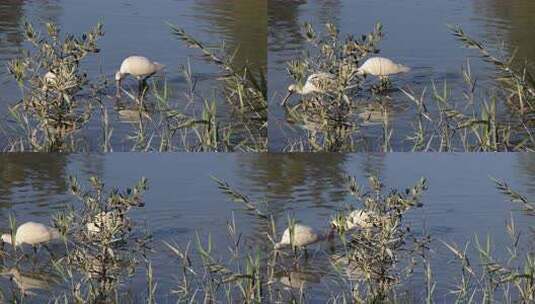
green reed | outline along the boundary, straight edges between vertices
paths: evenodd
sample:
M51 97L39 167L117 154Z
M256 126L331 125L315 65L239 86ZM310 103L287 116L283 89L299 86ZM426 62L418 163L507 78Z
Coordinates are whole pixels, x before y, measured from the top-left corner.
M10 112L14 120L18 123L17 130L19 135L12 138L9 143L8 150L55 151L73 151L78 144L76 136L87 123L91 117L94 99L98 99L98 91L102 89L101 84L90 82L85 72L81 70L81 64L88 55L100 52L96 44L103 35L102 24L98 24L91 30L79 36L67 35L62 36L58 27L50 22L45 24L46 30L45 34L35 30L31 23L25 22L24 27L25 37L32 47L23 53L22 57L12 60L9 64L8 69L18 83L22 93L22 100L10 108ZM89 93L89 98L85 97Z

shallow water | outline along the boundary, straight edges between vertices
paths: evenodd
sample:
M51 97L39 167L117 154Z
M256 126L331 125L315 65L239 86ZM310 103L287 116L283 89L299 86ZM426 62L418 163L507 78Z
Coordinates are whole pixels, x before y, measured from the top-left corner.
M149 188L145 196L146 205L133 215L136 224L149 229L153 233L155 251L151 256L158 287L158 302L174 302L168 291L175 286L178 263L161 241L176 242L184 247L197 231L203 240L211 233L217 255L227 256L226 225L234 213L238 228L245 238L260 246L269 246L264 223L246 214L219 191L210 176L218 177L255 200L268 200L269 212L273 214L279 233L285 228L288 214L319 229L325 228L331 215L351 201L344 185L347 175L356 176L362 185L369 174L378 174L388 188L403 189L412 185L422 176L427 177L430 186L423 198L424 207L411 212L410 219L418 231L426 230L434 237L436 249L431 257L435 279L438 283L436 294L441 303L447 287L451 287L458 268L450 263L452 256L440 245L439 240L463 244L477 235L484 237L488 234L492 236L497 254L503 254L507 239L505 223L513 209L507 201L494 187L491 176L507 181L514 189L532 197L535 193L535 157L531 154L371 154L367 155L317 154L201 154L157 155L123 153L107 155L45 155L25 154L0 156L0 231L8 230L8 214L15 214L19 223L28 220L49 222L52 214L74 199L67 194L66 176L75 175L81 182L93 174L102 177L107 186L124 188L133 184L142 176L149 178ZM314 302L323 303L329 294L324 288L326 281L310 285ZM526 230L533 221L515 211L514 216L519 231ZM135 291L145 290L142 268L130 288ZM9 290L9 280L0 277L0 284L4 291ZM324 249L316 246L315 253Z
M270 0L268 10L269 18L268 67L270 110L269 128L270 150L279 151L301 134L298 128L289 128L285 121L284 113L279 105L291 80L286 72L286 62L302 53L305 46L300 34L301 25L305 22L310 22L319 30L327 22L331 22L338 26L342 34L353 34L358 35L370 32L377 21L384 25L386 35L380 46L381 54L391 58L412 68L410 73L394 78L394 87L410 88L419 93L427 86L429 97L431 81L436 81L439 87L445 80L453 90L452 94L462 103L459 97L464 87L460 68L469 60L473 74L480 84L493 77L492 67L481 62L475 51L465 49L449 32L447 25L461 25L468 34L484 43L499 54L510 55L514 49L518 47L517 58L521 64L526 59L531 62L535 62L535 33L532 29L535 16L535 2L528 0L501 1L497 0L453 0L449 1L433 0L428 1L416 0L395 1L391 0L358 0L322 0L300 1ZM392 144L395 151L404 151L408 149L407 143L403 141L412 128L409 124L414 114L414 106L402 92L390 93L395 106L412 108L403 112L393 114L394 137ZM375 137L381 136L382 126L364 128L365 136L375 142ZM380 149L372 146L371 151Z
M171 35L167 22L181 27L196 38L210 46L217 46L224 42L230 53L237 49L236 64L241 65L247 64L256 72L266 67L266 57L267 7L266 0L234 0L228 1L206 0L165 0L154 3L138 0L106 1L63 1L59 0L37 1L10 0L0 3L0 74L0 117L7 117L6 108L21 98L15 82L5 68L7 61L20 54L24 38L21 26L24 18L35 24L47 21L57 22L64 33L80 33L87 30L99 21L103 21L105 34L99 44L101 51L97 56L89 56L83 67L93 77L103 74L111 79L124 57L135 54L143 55L166 65L165 79L170 88L172 102L184 107L186 102L182 90L186 88L185 80L178 66L186 66L190 60L194 79L200 81L198 94L208 98L214 95L213 80L221 74L216 69L202 60L198 50L189 49ZM116 113L111 117L114 133L112 141L117 143L116 150L125 150L127 145L122 146L125 136L133 131L129 125L120 122ZM222 120L230 120L228 106L222 101L217 111ZM90 136L100 135L98 119L94 119L90 127ZM127 81L128 88L137 90L134 80ZM111 109L113 101L107 100Z

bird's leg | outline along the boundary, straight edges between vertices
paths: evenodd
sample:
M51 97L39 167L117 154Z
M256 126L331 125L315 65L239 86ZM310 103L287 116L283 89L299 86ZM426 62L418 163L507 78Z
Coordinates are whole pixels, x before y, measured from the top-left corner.
M138 99L140 100L142 99L143 89L143 81L140 77L140 79L138 79Z
M55 257L52 251L47 245L43 245L43 246L47 251L53 260L54 258L55 260Z
M382 76L381 75L380 80L381 89L384 90L388 89L390 86L390 81L388 76Z
M34 253L32 256L32 264L35 269L37 265L37 247L33 245L32 244L32 248Z
M144 77L146 78L143 78L142 82L143 88L143 95L147 89L148 91L148 86L147 81L148 77Z

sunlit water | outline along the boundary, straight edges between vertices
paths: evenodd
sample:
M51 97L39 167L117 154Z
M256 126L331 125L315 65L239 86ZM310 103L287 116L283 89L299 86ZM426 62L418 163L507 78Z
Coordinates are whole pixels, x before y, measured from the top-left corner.
M143 55L166 65L165 79L169 87L171 103L183 109L187 103L184 92L187 86L183 75L179 68L191 64L194 81L199 81L197 94L210 100L214 95L214 81L221 73L201 58L198 49L189 49L172 35L168 23L181 27L194 37L210 46L219 46L224 42L231 54L237 49L236 64L242 66L246 63L256 73L266 67L266 57L267 5L265 0L234 0L228 1L206 0L164 0L156 3L138 0L111 1L62 1L58 0L40 1L9 0L0 2L0 113L4 120L7 116L7 106L16 102L21 98L15 82L7 72L6 63L20 54L25 44L21 25L25 19L37 25L50 21L58 23L63 33L80 33L88 30L99 21L103 21L105 34L99 44L101 51L97 56L89 56L83 67L92 78L103 74L111 80L125 57L135 54ZM133 144L125 142L125 136L132 133L133 129L129 124L121 123L117 114L109 115L114 129L113 140L116 150L129 150ZM218 115L222 121L230 121L228 105L221 101L218 110ZM90 125L90 141L100 134L100 124L97 116ZM137 90L137 86L132 79L127 82L127 89ZM106 100L108 106L113 109L113 100ZM113 94L114 87L110 87L109 93Z
M326 228L329 218L352 201L345 187L347 175L355 176L364 185L369 174L377 174L388 188L403 189L412 185L422 176L428 178L429 188L423 198L424 207L411 212L410 219L417 231L427 230L434 238L432 258L434 278L437 282L437 302L442 302L458 273L458 265L448 264L453 258L438 240L463 244L476 236L492 235L497 255L504 254L505 245L509 244L505 230L505 224L512 214L516 221L518 230L527 232L531 220L512 208L505 197L496 190L490 176L505 180L514 188L530 197L535 194L535 156L528 154L391 154L357 155L323 154L274 155L264 154L190 154L168 155L128 154L104 155L21 155L0 155L0 231L8 230L8 214L15 214L19 223L30 220L48 223L55 212L74 200L68 193L66 178L72 175L83 181L93 174L102 177L107 187L131 187L142 175L149 179L149 188L145 196L146 205L132 215L137 226L147 228L152 232L154 252L151 257L158 286L157 293L159 302L174 302L169 290L175 287L179 264L161 241L174 242L184 247L198 233L204 240L211 234L217 256L225 257L228 253L226 226L234 214L242 238L269 250L270 244L266 237L267 229L265 224L247 214L218 190L210 176L218 177L255 200L266 200L269 207L267 211L273 214L279 233L284 229L289 214L301 221L320 229ZM326 290L326 280L306 286L313 303L324 303L332 290ZM144 270L140 268L130 288L137 294L145 292ZM7 295L10 287L8 278L0 278L0 284ZM318 258L327 250L326 246L315 246L313 251ZM38 297L47 297L61 290L57 287L45 292L40 292ZM422 298L424 288L415 289L415 298ZM309 265L315 270L322 265L313 260Z
M306 45L300 33L302 24L307 21L323 31L325 22L331 22L337 25L343 35L348 33L358 35L370 32L376 22L382 22L387 36L380 45L380 54L412 67L411 73L393 78L395 87L410 88L419 93L428 86L426 97L430 95L431 82L435 81L440 88L445 80L452 91L452 97L462 104L461 93L466 87L461 74L461 68L469 59L473 74L480 85L494 76L492 67L481 62L475 51L465 49L449 32L448 25L461 25L468 34L483 42L498 54L509 55L518 47L517 58L521 64L525 59L535 63L535 33L532 29L535 16L535 2L528 0L503 1L495 0L455 0L449 1L433 0L429 1L413 0L400 1L386 0L373 1L369 0L322 0L300 1L269 0L268 64L270 107L269 134L271 151L279 151L301 134L298 128L289 128L285 122L284 113L279 105L291 80L286 71L286 62L299 56ZM403 152L409 148L404 140L413 129L410 124L414 116L414 104L400 91L390 93L395 108L409 109L392 113L394 133L392 143L394 150ZM364 137L376 142L376 138L381 135L382 126L364 127ZM379 146L370 146L367 150L379 150ZM479 98L485 98L489 95L481 91ZM296 96L292 102L299 101Z

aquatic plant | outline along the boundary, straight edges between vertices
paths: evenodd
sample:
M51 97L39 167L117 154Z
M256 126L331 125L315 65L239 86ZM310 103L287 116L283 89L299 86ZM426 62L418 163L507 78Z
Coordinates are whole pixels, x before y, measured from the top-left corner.
M70 177L70 191L81 203L80 207L72 206L65 211L58 214L54 217L55 224L59 229L69 234L69 241L67 245L67 254L55 263L56 268L72 288L71 292L64 295L68 302L87 303L117 302L121 292L120 287L126 278L133 275L140 262L144 262L146 258L150 236L136 229L133 221L129 218L128 213L132 208L144 207L143 194L148 185L146 178L142 178L135 186L122 192L117 189L113 189L106 193L104 184L96 176L89 179L91 190L85 190L78 182L76 178Z
M221 75L217 78L222 82L222 94L224 98L231 107L238 123L227 127L228 130L240 130L240 137L243 139L237 144L235 144L233 150L241 149L241 150L261 152L262 151L267 151L267 126L268 122L267 105L267 83L264 70L257 71L253 71L247 66L237 66L234 60L234 56L229 54L233 54L223 45L218 48L209 48L203 43L196 39L181 28L170 24L172 33L188 47L198 49L206 61L214 65L221 71ZM200 138L212 138L216 128L207 129L207 134ZM206 128L211 128L209 123ZM211 107L215 110L215 104Z
M284 103L287 120L294 124L301 126L305 131L305 139L301 141L290 143L287 150L344 152L343 151L355 151L355 142L354 137L358 130L359 124L354 122L359 121L355 106L359 102L355 97L361 91L364 77L358 70L359 63L371 55L379 52L378 45L384 35L382 26L379 22L369 34L358 37L351 35L342 38L335 24L329 23L325 24L325 33L319 34L308 22L303 27L303 35L308 45L307 51L298 59L288 61L288 73L295 83L289 87L290 92L299 91L310 81L310 75L317 75L324 72L330 74L329 85L317 83L322 89L313 94L301 95L299 103L294 106Z
M358 200L357 204L364 204L365 210L374 210L373 226L357 231L339 231L334 252L329 252L328 256L336 256L333 266L317 260L325 259L325 254L302 255L296 247L291 255L274 250L276 235L276 226L272 215L267 214L246 195L232 188L228 183L215 179L219 188L241 207L245 212L261 221L266 233L265 239L251 243L241 239L241 234L237 230L234 214L227 226L231 256L226 258L218 256L210 237L203 243L198 234L194 246L189 242L185 245L165 243L177 258L180 266L180 278L174 291L179 297L179 302L203 301L208 302L243 302L247 303L276 302L306 303L310 296L305 288L310 282L319 281L314 272L306 270L308 258L327 267L335 267L331 270L323 269L330 277L324 284L333 288L332 302L379 302L394 299L397 289L402 285L401 268L414 266L409 261L415 252L419 253L428 241L427 237L420 239L415 236L408 227L408 223L402 223L403 215L412 208L421 206L420 197L427 185L424 179L405 192L392 191L383 195L383 185L375 178L370 178L371 191L365 192L352 177L349 181L349 188ZM338 285L340 281L347 282L346 271L339 271L341 266L353 273L359 273L357 281L346 285ZM288 227L290 238L294 227L299 224L290 216ZM345 259L345 267L340 265L340 261Z
M46 36L34 29L33 25L25 21L24 26L25 39L32 45L30 50L23 53L22 57L12 60L9 64L9 71L17 81L22 93L22 100L10 108L10 112L13 118L17 123L15 136L10 139L8 150L48 151L72 151L77 150L78 141L77 134L90 120L93 107L97 98L97 92L103 88L103 84L90 81L85 72L81 70L81 64L88 55L100 52L97 46L98 39L104 35L102 25L99 23L89 31L79 36L69 35L61 35L58 27L52 23L45 23L46 29Z
M456 298L456 303L469 303L479 298L482 303L500 302L505 303L530 303L535 301L535 253L532 248L524 246L529 240L523 238L521 232L517 230L512 214L506 225L506 230L510 243L506 248L506 256L498 255L494 252L494 246L491 236L487 235L483 241L479 236L475 236L473 245L469 242L461 248L455 244L443 242L444 246L450 250L461 267L460 273L455 288L450 291ZM528 216L535 216L532 212L532 204L521 194L510 188L505 182L493 179L497 189L505 195L514 203L519 203ZM471 256L468 252L473 249L476 253L476 257Z
M189 63L182 71L187 80L188 87L183 94L187 100L186 106L174 100L170 100L167 82L151 81L151 94L137 94L125 89L126 100L108 95L109 81L104 75L89 75L82 70L82 65L88 55L100 52L96 43L104 35L102 24L97 24L93 29L81 35L61 34L59 28L51 23L45 23L46 35L40 34L30 23L24 23L26 39L31 45L20 58L10 61L9 70L21 88L22 100L10 108L11 119L3 127L7 143L5 149L12 151L57 151L66 152L94 150L108 152L116 149L138 151L267 151L267 86L264 71L253 72L249 67L237 67L225 48L216 53L177 27L172 27L172 32L189 46L199 48L221 72L213 96L203 97L197 91L197 80L193 78ZM132 132L124 138L113 137L115 127L109 116L116 113L121 123L132 125ZM92 118L97 119L101 127L101 137L97 140L87 140L88 124ZM229 118L222 118L217 108L221 106L220 99L232 108ZM111 100L115 103L113 109L106 103ZM123 104L130 99L133 106Z
M394 190L385 193L384 186L378 178L371 176L368 181L370 190L366 191L364 187L358 184L355 178L349 178L349 189L357 201L358 206L362 206L362 212L366 212L368 225L363 226L359 229L348 231L341 230L340 238L344 245L343 256L347 267L351 266L353 271L359 271L364 279L353 287L353 293L349 298L358 303L370 302L384 302L396 298L396 294L402 286L402 275L411 273L410 267L414 267L411 260L419 256L426 247L430 239L426 235L418 237L413 233L409 223L403 221L405 214L413 208L422 206L421 197L427 188L426 180L422 178L416 185L403 192ZM345 216L343 215L337 219L345 222ZM338 228L344 225L337 225Z
M498 58L481 43L469 36L459 27L452 27L452 34L469 48L476 49L484 61L496 67L498 75L495 79L499 86L492 89L477 83L468 62L461 72L466 88L452 88L446 81L442 84L431 82L431 95L426 88L419 92L414 92L409 86L399 89L414 106L415 115L406 119L414 131L400 133L390 119L388 112L383 111L383 118L377 121L379 135L372 139L366 132L368 123L363 115L368 105L378 104L385 108L393 106L388 95L395 91L384 83L373 85L367 90L363 90L362 76L356 74L358 64L371 55L379 51L377 46L383 35L379 25L361 41L355 40L351 36L341 39L335 26L326 24L326 34L319 36L309 23L304 25L304 37L309 44L302 57L288 62L288 73L295 83L290 88L302 88L308 76L317 73L329 73L333 81L321 91L301 96L299 103L293 106L285 105L286 119L291 125L301 129L295 131L300 137L289 139L286 151L387 151L406 149L413 151L462 151L466 152L489 151L530 151L534 149L533 128L533 104L535 100L535 81L526 63L518 65L513 58ZM452 95L453 90L462 89L462 95Z
M337 231L306 254L300 249L288 250L274 250L277 233L282 227L274 214L270 214L269 202L258 201L235 189L227 182L213 178L218 188L240 208L235 212L254 217L257 223L254 238L239 229L234 211L226 224L226 247L217 247L211 236L203 237L198 233L190 240L180 243L165 239L163 248L173 254L178 264L176 285L169 290L158 288L159 274L152 269L151 254L153 249L150 235L140 229L139 224L129 216L130 211L144 206L143 194L147 187L147 180L143 178L131 188L121 191L115 188L108 190L99 178L92 177L84 187L74 178L70 178L70 191L77 200L55 215L53 221L62 236L65 251L50 249L46 260L40 252L24 253L24 248L0 251L3 257L0 275L13 281L11 293L2 291L1 300L17 302L46 299L56 303L112 303L139 302L141 298L152 304L161 296L176 297L177 302L232 303L307 303L319 296L331 303L432 303L441 299L459 303L485 302L530 303L535 300L535 257L526 237L518 230L512 216L505 228L512 242L503 254L494 252L490 236L483 240L478 236L463 247L443 241L439 243L418 227L408 214L423 206L422 197L428 186L424 178L404 191L390 190L376 177L370 176L366 187L360 184L352 176L347 179L348 190L355 200L340 207L330 224L327 218L324 223ZM454 287L436 289L437 285L446 286L449 282L437 282L433 275L433 256L442 245L456 257L453 266L460 269ZM505 182L493 179L498 190L529 216L533 216L533 204L527 196L515 190ZM130 277L144 272L145 289L128 290ZM350 227L344 224L355 209L366 213L359 225ZM290 240L298 221L290 214L282 226L289 227ZM44 289L54 291L50 295L35 292ZM10 217L12 231L16 226L15 217Z

